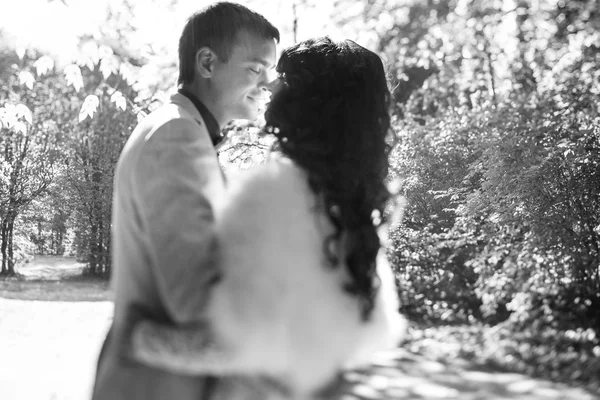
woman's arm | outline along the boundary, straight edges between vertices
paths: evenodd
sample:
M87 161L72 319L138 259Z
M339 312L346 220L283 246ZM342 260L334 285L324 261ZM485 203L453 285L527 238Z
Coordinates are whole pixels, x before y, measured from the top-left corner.
M229 371L235 361L233 357L234 351L227 351L224 344L217 342L207 324L197 324L186 326L172 326L161 324L148 320L142 320L133 327L131 342L131 357L136 361L146 365L176 373L188 375L215 374Z
M152 367L184 375L230 375L236 368L235 351L227 350L223 344L216 341L207 324L175 327L157 323L147 320L143 320L135 325L132 335L131 357L136 361ZM276 399L289 398L290 392L288 387L277 380L264 376L244 377L251 384L245 390L261 393L260 397L267 399Z
M271 250L274 232L284 228L275 224L288 217L281 199L294 176L282 176L278 165L270 164L256 168L243 174L230 184L225 196L220 203L215 205L215 250L212 267L223 273L222 280L215 283L207 292L207 301L203 322L166 324L161 324L140 316L133 327L131 337L131 351L127 356L143 364L181 374L228 374L247 371L248 360L244 359L240 348L244 348L247 336L261 321L269 326L279 321L262 321L263 313L255 315L243 309L230 309L234 305L241 307L257 301L265 293L256 293L256 285L252 285L254 274L260 282L268 281L269 276L264 274L263 266L273 259ZM220 307L219 299L231 299L225 307ZM232 285L230 281L237 282L245 291L236 290L236 283ZM244 326L242 320L252 326ZM225 323L234 320L240 323ZM252 266L260 267L257 272ZM189 285L194 286L193 278ZM284 204L291 202L286 198ZM279 217L273 219L273 213ZM240 272L241 267L245 272Z
M211 288L207 305L205 326L176 324L170 326L144 321L134 327L132 339L133 357L144 364L184 374L212 374L261 373L274 375L283 374L287 361L288 331L290 314L296 315L297 296L306 296L305 289L298 292L293 277L298 275L306 281L306 272L319 277L322 244L313 209L315 200L300 170L288 162L275 162L271 161L246 173L230 184L223 202L215 207L215 224L217 247L215 262L223 273L222 279Z

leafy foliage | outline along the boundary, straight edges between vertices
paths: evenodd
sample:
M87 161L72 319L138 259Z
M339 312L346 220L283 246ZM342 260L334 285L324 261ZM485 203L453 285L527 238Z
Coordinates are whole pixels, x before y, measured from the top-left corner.
M60 155L59 144L64 122L64 110L70 106L56 89L55 75L52 60L42 57L36 61L25 59L36 72L41 82L37 86L30 81L31 71L24 80L23 74L14 63L3 71L3 80L7 83L0 92L4 105L0 110L1 142L1 172L2 180L0 184L2 229L2 274L14 274L15 256L13 252L13 237L15 220L25 207L29 206L33 200L41 196L52 182Z
M394 155L394 175L403 179L402 192L408 200L405 222L392 234L393 246L388 250L395 262L404 312L419 320L453 322L482 320L499 326L495 337L504 347L489 358L510 368L548 376L597 381L600 325L600 162L600 108L596 99L600 91L600 36L597 23L598 1L570 2L517 2L509 9L502 2L484 1L409 3L397 1L389 10L397 16L376 22L389 24L377 43L392 61L392 75L400 81L395 93L398 107L396 130L399 144ZM383 3L375 1L364 5L364 15L382 12ZM424 81L416 68L431 72Z
M144 102L132 103L137 93L132 89L126 62L121 62L109 47L84 40L84 53L79 60L60 69L56 67L51 57L29 50L20 58L6 49L0 56L1 61L5 66L3 79L7 84L0 93L0 102L5 103L0 112L3 132L3 176L7 178L1 186L3 206L2 225L3 273L14 274L14 264L19 258L14 256L12 238L15 220L20 223L21 242L29 242L40 252L73 253L88 262L91 274L108 274L110 270L110 227L113 175L119 154L139 115L144 115ZM65 248L65 240L74 248ZM32 215L33 210L41 212Z

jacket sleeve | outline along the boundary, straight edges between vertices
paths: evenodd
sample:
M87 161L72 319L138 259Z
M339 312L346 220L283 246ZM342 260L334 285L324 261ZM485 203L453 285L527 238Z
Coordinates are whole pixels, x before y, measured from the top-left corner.
M148 241L149 261L161 300L173 321L180 324L198 321L202 316L211 283L219 277L219 271L212 259L215 245L213 205L218 199L223 189L223 178L214 149L209 141L198 132L198 124L186 119L177 119L168 122L148 137L134 170L132 182L144 234Z

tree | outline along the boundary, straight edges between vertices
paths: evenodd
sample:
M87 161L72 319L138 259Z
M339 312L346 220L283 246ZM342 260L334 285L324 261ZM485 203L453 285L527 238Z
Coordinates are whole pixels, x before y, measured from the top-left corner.
M110 236L112 195L114 174L120 152L138 120L138 114L142 116L145 112L131 101L136 95L123 68L125 64L107 46L96 46L94 42L87 42L91 48L88 59L81 62L84 66L81 70L84 84L83 89L78 95L82 105L78 118L78 122L73 124L73 134L65 143L68 166L65 170L65 177L73 199L73 206L78 247L77 252L86 262L88 266L87 272L94 275L110 275Z
M35 200L44 196L53 209L37 218L37 236L30 232L29 237L35 239L40 251L49 250L45 245L44 222L51 222L51 246L55 251L62 252L62 242L65 236L67 218L71 216L79 238L79 253L84 254L91 273L108 274L110 261L110 205L112 197L112 179L118 156L142 109L132 102L137 93L131 89L132 64L118 58L111 49L89 41L83 41L83 55L77 62L58 69L51 58L31 50L26 51L20 59L11 52L5 52L2 61L11 67L4 70L7 86L3 86L0 98L10 100L2 109L3 186L0 198L3 202L2 229L4 266L3 273L14 274L14 260L12 248L12 238L16 217ZM51 185L54 179L67 184L59 190Z
M53 180L57 161L60 155L58 145L64 126L64 110L69 108L68 100L62 97L55 84L57 77L53 69L53 61L48 57L32 58L27 56L22 60L23 68L19 69L15 63L2 76L7 84L0 93L4 106L0 110L0 121L2 137L0 144L2 167L1 165L2 178L0 195L2 210L1 243L2 255L2 274L15 275L14 264L13 244L14 224L17 217L32 201L42 196ZM34 67L39 78L36 82L32 71ZM4 53L3 57L11 58Z

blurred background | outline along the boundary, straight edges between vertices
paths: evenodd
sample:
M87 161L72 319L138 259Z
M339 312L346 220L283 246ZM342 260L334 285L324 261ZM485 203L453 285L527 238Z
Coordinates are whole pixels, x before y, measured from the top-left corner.
M392 154L390 181L398 179L407 204L404 222L393 230L389 254L394 264L404 313L416 323L412 344L416 351L427 352L433 336L458 345L445 347L445 357L463 357L498 368L599 387L600 357L600 3L596 0L299 0L277 1L241 1L267 17L282 31L282 47L320 34L352 39L380 54L388 67L393 95L393 128L398 141ZM138 119L164 102L177 80L177 39L187 16L209 2L180 0L20 0L0 2L0 196L2 275L15 275L21 264L36 254L73 256L85 263L87 276L110 276L110 211L113 171L119 152ZM260 121L238 121L226 127L231 139L219 156L229 172L262 162L269 147L269 138L259 138Z

